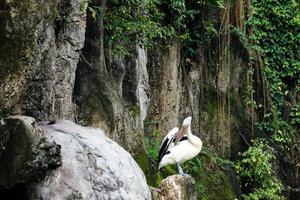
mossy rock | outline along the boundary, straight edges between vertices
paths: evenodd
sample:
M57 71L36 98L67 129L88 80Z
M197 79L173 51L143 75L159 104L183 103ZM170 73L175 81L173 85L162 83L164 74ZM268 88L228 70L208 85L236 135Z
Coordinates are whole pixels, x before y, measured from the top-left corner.
M4 80L4 78L8 75L13 73L18 70L21 66L20 60L21 56L22 42L19 36L9 34L5 28L2 28L4 27L8 24L10 20L9 17L9 11L4 10L0 10L0 28L1 26L0 33L0 80Z
M47 9L40 3L35 1L27 0L22 1L16 1L11 7L4 5L4 9L0 10L0 75L0 80L4 80L8 75L13 74L24 68L28 65L28 61L33 57L34 57L36 48L37 47L36 34L35 30L40 22L44 19L44 13L48 13L42 9Z

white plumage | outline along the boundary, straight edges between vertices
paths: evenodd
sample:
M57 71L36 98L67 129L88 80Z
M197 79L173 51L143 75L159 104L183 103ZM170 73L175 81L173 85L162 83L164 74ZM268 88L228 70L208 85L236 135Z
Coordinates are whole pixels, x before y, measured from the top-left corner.
M191 123L192 117L187 117L183 122L180 132L178 127L173 128L165 137L160 147L158 162L158 169L159 169L170 164L177 164L178 170L180 174L184 174L180 165L186 161L191 159L198 155L202 147L202 143L201 139L191 133Z

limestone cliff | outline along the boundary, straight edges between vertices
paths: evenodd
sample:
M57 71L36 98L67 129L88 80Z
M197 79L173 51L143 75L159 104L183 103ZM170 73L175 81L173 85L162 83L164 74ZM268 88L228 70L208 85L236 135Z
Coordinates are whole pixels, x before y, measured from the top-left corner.
M173 126L179 126L183 119L188 115L193 117L193 132L202 138L204 146L218 154L204 163L208 169L219 173L218 178L222 176L224 182L229 183L229 177L236 181L235 174L224 170L224 166L217 166L217 159L235 159L238 152L245 150L253 137L261 133L253 126L262 116L266 102L265 97L265 88L260 69L254 69L256 79L253 83L248 67L250 56L241 44L239 36L231 30L231 24L243 29L248 7L247 1L240 0L226 4L220 13L210 13L220 29L212 41L205 41L204 24L199 28L202 41L194 56L186 55L186 46L176 37L167 42L158 40L155 47L146 49L136 37L127 48L130 53L122 57L114 53L105 38L103 17L107 8L107 0L58 0L50 1L28 0L0 0L0 159L3 159L5 149L10 141L16 142L14 137L18 136L22 131L13 136L14 130L8 130L5 125L14 121L14 117L6 117L20 114L33 117L37 122L64 119L73 121L80 125L98 128L132 154L150 178L159 180L154 174L155 163L150 163L143 142L144 136L162 138ZM4 164L0 162L0 187L7 188L43 177L50 166L49 155L37 147L35 154L44 156L41 176L33 178L28 174L16 178L16 173L11 175L11 182L6 182ZM257 112L247 104L246 96L250 94L249 88L257 90L256 97L257 103L263 105ZM33 189L38 197L44 197L40 192L47 186L53 186L53 191L58 191L53 182L48 184L46 180ZM84 145L84 138L71 131L70 136L72 146ZM115 189L124 182L118 180L111 188L111 196L123 195L122 191ZM75 183L62 198L67 198L74 193L74 198L80 198L75 191L80 190ZM80 196L104 195L91 185L87 185L89 192ZM90 163L94 168L88 170L82 169L88 176L92 173L101 174L96 163ZM36 163L34 157L24 156L24 163ZM94 183L103 184L97 177L89 176ZM90 159L89 162L105 162L99 157ZM64 173L57 170L50 179L59 178L58 173ZM25 134L20 135L25 138L31 137L28 131L23 130ZM97 14L90 12L91 8L100 8ZM66 150L63 146L62 157L66 156ZM230 197L235 196L234 191L229 190ZM77 160L83 159L73 152ZM41 167L34 166L33 173ZM98 150L90 149L97 156ZM80 148L86 157L90 155ZM50 126L45 127L55 129L56 125ZM70 163L66 163L67 167L72 167ZM212 192L213 188L205 188ZM198 21L204 20L204 15ZM149 198L149 193L143 195ZM28 148L29 155L32 150ZM22 170L22 165L17 171ZM104 169L110 169L110 165Z
M239 130L244 129L243 134L249 134L248 120L245 116L245 110L240 101L239 92L243 89L243 85L236 85L245 75L240 66L244 63L237 52L230 57L231 65L225 65L217 70L208 66L206 60L211 47L202 48L197 61L192 61L183 56L183 47L180 41L175 39L166 46L162 44L147 51L136 39L128 48L131 54L122 58L113 54L104 38L103 21L104 9L97 15L93 17L89 11L86 17L87 4L79 0L55 1L47 2L34 0L22 1L14 1L2 0L0 4L0 23L3 28L0 31L0 73L0 109L1 117L11 114L22 114L32 116L38 121L60 119L70 119L82 125L87 125L100 128L111 138L120 144L148 168L153 168L148 162L143 145L143 134L151 135L154 131L158 131L160 139L172 127L177 126L185 116L189 115L193 116L193 129L203 140L206 147L210 147L226 158L240 150L242 143ZM90 1L90 6L106 6L104 1ZM230 102L234 97L235 103Z
M39 120L59 118L65 118L74 119L74 105L72 101L72 96L74 85L76 68L84 42L85 29L86 25L85 12L85 8L81 8L80 4L80 0L74 1L60 1L44 2L32 0L28 1L6 1L1 1L1 26L0 39L2 48L0 56L1 74L0 90L1 110L1 114L10 113L18 113L22 112L32 116Z
M227 157L238 150L242 144L240 137L241 131L247 136L251 133L251 119L247 116L247 112L243 106L240 96L244 86L237 84L246 77L242 68L243 60L233 47L232 55L224 66L216 70L208 66L206 54L210 47L203 47L196 62L191 62L182 56L183 48L179 41L173 41L168 47L158 46L151 51L147 51L135 41L129 48L132 54L124 58L113 55L106 45L103 35L103 20L99 14L96 19L89 14L86 21L86 5L79 0L75 1L57 1L49 3L31 0L22 2L18 1L1 1L1 23L4 28L0 31L1 41L1 57L0 61L1 69L0 91L1 111L2 115L22 113L33 117L39 120L45 120L61 118L74 120L81 124L102 128L110 136L132 152L141 146L141 136L146 118L152 126L146 127L149 131L156 129L163 135L171 128L177 125L187 115L193 115L194 124L194 131L202 137L205 143L221 154ZM95 1L91 6L100 4Z

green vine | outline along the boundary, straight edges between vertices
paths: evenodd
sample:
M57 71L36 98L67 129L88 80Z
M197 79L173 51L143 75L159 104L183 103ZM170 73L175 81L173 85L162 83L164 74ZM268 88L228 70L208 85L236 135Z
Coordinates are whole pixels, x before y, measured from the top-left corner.
M268 88L270 96L270 106L269 111L265 114L263 123L260 124L263 130L271 135L273 140L282 146L291 160L300 161L299 153L299 126L298 122L300 121L299 110L300 64L299 50L300 42L300 20L299 3L293 0L282 1L278 0L267 0L265 1L253 0L253 14L247 22L248 26L252 27L253 33L249 38L250 42L262 57L263 63L263 71L268 84Z

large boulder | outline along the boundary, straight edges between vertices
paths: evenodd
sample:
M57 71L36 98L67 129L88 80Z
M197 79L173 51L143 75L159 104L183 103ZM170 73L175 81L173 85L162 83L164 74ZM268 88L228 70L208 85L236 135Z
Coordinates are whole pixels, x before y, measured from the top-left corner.
M187 175L186 176L178 175L172 175L174 176L170 176L163 180L162 181L159 187L160 188L151 188L152 196L153 196L153 200L197 200L197 193L194 180L191 176Z
M63 120L61 121L51 122L40 126L46 136L50 141L54 141L61 145L61 153L63 162L62 166L48 175L45 180L30 185L28 191L29 199L83 199L87 200L94 199L122 199L131 200L151 199L151 195L143 173L130 154L116 143L105 136L103 132L99 129L83 127L69 121Z

